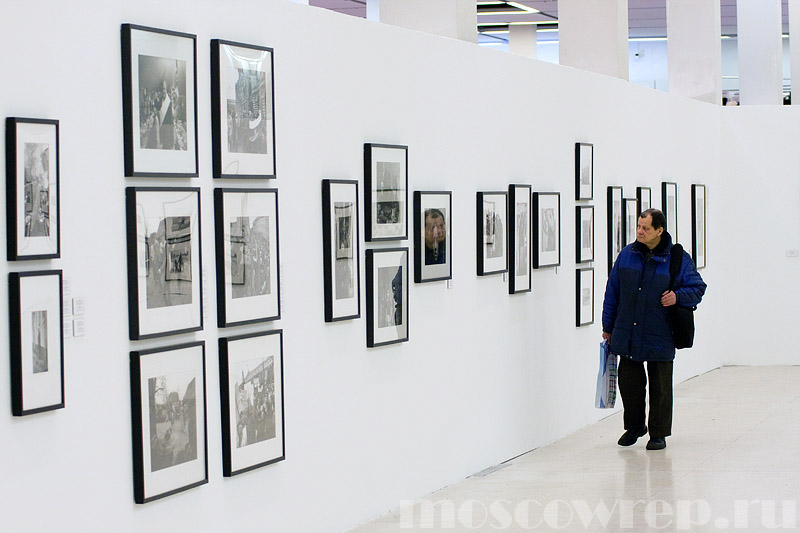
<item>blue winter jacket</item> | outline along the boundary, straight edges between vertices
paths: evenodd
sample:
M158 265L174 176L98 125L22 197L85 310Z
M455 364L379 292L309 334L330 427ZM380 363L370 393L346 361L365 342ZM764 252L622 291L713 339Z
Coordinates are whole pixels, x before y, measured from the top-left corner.
M663 306L660 301L663 293L668 290L670 278L669 269L672 240L670 235L664 230L659 244L652 252L643 244L637 241L625 247L617 257L608 279L603 305L602 323L604 332L611 333L610 352L631 358L635 361L672 361L675 356L675 347L668 319L668 308ZM684 251L681 268L673 286L678 306L695 307L701 300L706 287L689 254Z

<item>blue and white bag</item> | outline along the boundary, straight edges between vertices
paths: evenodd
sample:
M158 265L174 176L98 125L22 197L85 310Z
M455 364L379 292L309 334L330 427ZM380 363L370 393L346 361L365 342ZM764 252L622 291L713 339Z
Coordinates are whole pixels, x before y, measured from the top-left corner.
M609 351L608 342L604 340L600 344L600 359L596 390L595 408L607 409L614 408L615 404L617 388L617 356Z

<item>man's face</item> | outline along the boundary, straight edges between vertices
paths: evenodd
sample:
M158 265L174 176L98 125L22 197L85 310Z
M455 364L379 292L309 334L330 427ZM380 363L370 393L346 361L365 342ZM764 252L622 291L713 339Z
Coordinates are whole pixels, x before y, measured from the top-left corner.
M427 248L433 248L445 240L446 234L445 222L443 218L435 214L428 214L425 219L425 243Z
M637 236L637 241L645 245L650 249L654 248L659 244L663 231L663 227L655 230L652 225L652 216L648 215L647 217L641 217L638 219Z

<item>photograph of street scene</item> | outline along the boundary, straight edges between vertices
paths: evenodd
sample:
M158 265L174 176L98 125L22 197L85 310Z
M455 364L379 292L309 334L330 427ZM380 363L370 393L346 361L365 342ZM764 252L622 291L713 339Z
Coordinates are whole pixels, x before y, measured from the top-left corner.
M194 371L160 376L148 379L149 431L149 440L151 456L151 473L190 461L197 458L197 436L196 383Z
M274 438L276 434L276 401L274 356L256 358L238 362L231 364L231 375L234 382L234 389L236 429L236 447L240 448Z

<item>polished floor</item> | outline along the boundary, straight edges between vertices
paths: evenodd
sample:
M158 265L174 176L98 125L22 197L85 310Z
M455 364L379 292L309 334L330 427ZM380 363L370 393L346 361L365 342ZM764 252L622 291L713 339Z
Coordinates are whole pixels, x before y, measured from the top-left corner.
M627 449L616 445L623 424L619 412L589 427L420 499L413 504L352 530L357 533L374 533L420 531L632 531L800 531L799 501L800 497L800 366L773 367L723 367L676 385L673 436L668 438L666 450L646 451L647 435Z

